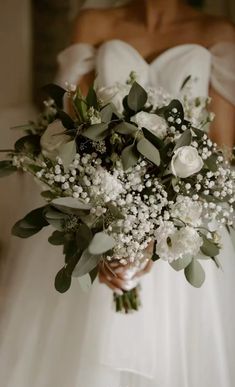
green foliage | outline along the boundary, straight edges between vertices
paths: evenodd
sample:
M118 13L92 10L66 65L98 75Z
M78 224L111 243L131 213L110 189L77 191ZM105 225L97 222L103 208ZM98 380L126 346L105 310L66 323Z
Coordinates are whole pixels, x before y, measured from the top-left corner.
M59 151L59 155L58 155L61 159L63 163L63 166L64 168L66 172L69 166L72 162L73 161L76 154L76 144L74 140L71 141L66 143L60 146Z
M138 131L138 128L134 125L127 122L122 122L115 126L115 131L120 134L124 135L128 135L135 136Z
M68 275L66 271L66 268L63 267L57 274L55 280L55 287L58 292L63 293L64 293L70 288L71 284L71 276Z
M57 118L60 119L64 127L69 130L75 128L75 123L71 117L65 112L62 110L58 110L57 113Z
M92 125L84 130L82 133L82 135L90 139L91 140L98 141L103 140L107 137L110 132L108 129L108 124L106 123L102 123L100 124L96 124Z
M130 168L136 164L138 162L139 156L138 152L137 152L135 144L132 144L128 146L122 151L121 158L123 166L123 169L126 170Z
M164 142L160 139L154 134L150 131L145 128L142 128L143 133L145 138L155 146L156 148L161 149L164 147Z
M76 199L72 197L62 197L52 200L51 205L66 214L77 215L83 215L91 210L91 205L84 202L80 199Z
M65 240L64 239L64 232L61 232L57 230L52 233L52 234L48 239L49 243L53 245L64 245Z
M63 213L56 210L55 208L48 206L45 210L45 217L49 224L51 225L59 231L63 231L65 226L65 222L68 217Z
M210 171L215 172L217 171L218 167L216 163L217 161L217 156L216 154L212 154L210 157L205 160L204 161L205 164Z
M101 119L103 123L109 123L111 121L112 117L113 114L116 109L115 108L113 104L109 104L107 105L100 111Z
M55 84L49 84L45 86L41 89L45 92L45 94L53 99L58 108L62 109L63 105L63 99L64 95L66 92L66 90Z
M214 257L218 255L220 251L220 249L216 243L214 243L212 239L209 239L204 236L203 237L203 244L201 248L201 252L205 255L210 257Z
M92 85L89 89L86 99L87 104L89 107L93 107L97 110L99 110L99 105L97 96L93 86Z
M44 227L48 226L48 222L45 218L44 213L45 207L41 207L39 208L34 210L29 213L22 219L15 223L15 224L12 229L12 234L18 237L23 238L27 238L37 233Z
M137 112L141 110L145 105L147 101L148 96L146 91L136 82L134 82L130 90L129 94L127 98L127 103L129 107L132 111Z
M0 161L0 177L4 177L9 175L17 171L17 169L16 167L12 165L12 161L10 160L2 160L4 161Z
M115 246L116 242L113 237L110 236L104 232L100 232L95 234L91 242L88 247L88 252L93 255L99 255L104 253L110 250Z
M180 258L170 263L171 266L174 270L179 271L186 268L191 262L192 261L192 257L188 256L184 256L186 257Z
M201 265L196 259L192 259L191 263L186 267L184 271L187 281L193 286L197 288L201 287L205 280L205 273Z
M99 255L91 254L87 248L83 253L75 268L73 272L73 276L78 277L80 277L88 273L94 269L98 264L103 256Z
M174 151L181 147L186 146L187 146L191 145L192 139L192 134L190 129L187 129L181 136L176 143L175 148L174 146Z
M40 153L41 149L40 145L40 141L41 137L38 135L27 135L23 137L22 137L18 140L17 140L15 144L15 148L16 152L28 154L37 155Z
M159 166L161 162L160 154L158 149L148 140L146 138L142 138L137 144L137 150L146 158L156 165Z

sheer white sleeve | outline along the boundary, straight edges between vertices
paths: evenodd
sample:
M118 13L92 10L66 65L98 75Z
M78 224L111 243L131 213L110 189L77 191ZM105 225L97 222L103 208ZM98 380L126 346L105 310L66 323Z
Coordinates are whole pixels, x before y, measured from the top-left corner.
M66 81L70 84L78 84L83 75L88 73L94 69L95 65L95 48L91 45L83 43L78 43L80 44L75 44L67 48L58 55L57 59L59 67L57 76L56 77L55 82L64 88Z
M235 105L235 44L228 42L222 42L215 45L211 48L212 60L211 84L214 89L222 96L234 105Z

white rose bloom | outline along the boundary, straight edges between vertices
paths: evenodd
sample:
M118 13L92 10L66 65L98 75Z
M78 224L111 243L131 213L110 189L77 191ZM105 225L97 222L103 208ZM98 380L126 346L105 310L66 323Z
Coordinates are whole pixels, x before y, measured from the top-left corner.
M60 120L56 120L49 124L48 126L41 138L40 143L42 151L42 154L46 157L50 159L55 160L56 158L59 154L59 148L64 144L70 141L70 136L66 135L67 134L62 134L65 130L65 129Z
M161 139L162 139L166 136L168 127L166 122L165 119L155 114L141 111L131 118L131 121L137 124L140 129L144 127L152 132Z
M201 219L202 213L202 207L201 203L193 200L189 197L180 195L177 198L177 202L172 206L171 211L171 215L173 218L177 218L181 220L185 223L189 224L196 227L200 226L202 221Z
M116 82L113 86L105 87L103 87L97 90L97 94L99 99L101 100L102 105L105 105L109 103L113 103L119 113L123 113L123 103L122 103L125 96L129 93L130 89L130 85L127 85Z
M200 171L202 168L204 164L202 159L198 153L197 149L191 146L182 146L175 151L171 161L171 170L173 174L174 175L181 178L186 178Z
M184 227L178 230L172 222L166 221L165 220L155 232L156 246L156 254L162 259L169 262L176 260L185 256L197 256L203 243L202 239L194 228L189 226Z

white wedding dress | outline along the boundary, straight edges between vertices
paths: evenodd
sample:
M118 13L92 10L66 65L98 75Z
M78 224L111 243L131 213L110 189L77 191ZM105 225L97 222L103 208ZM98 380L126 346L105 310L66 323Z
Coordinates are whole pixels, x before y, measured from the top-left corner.
M223 236L223 248L220 259L223 269L219 271L213 262L206 260L202 262L206 272L206 281L202 288L196 289L188 284L183 274L175 272L166 262L160 261L155 263L152 271L141 279L141 297L143 305L139 312L128 315L117 314L112 307L112 293L107 287L96 282L93 288L87 293L83 293L75 278L71 289L64 295L57 293L53 288L54 276L63 264L62 250L47 243L48 229L27 240L11 239L4 251L5 266L2 281L3 289L1 295L0 377L2 387L235 387L235 256L230 237L226 231ZM177 95L184 79L190 74L195 80L193 92L195 96L207 96L210 83L226 99L235 105L235 46L230 43L221 43L209 50L194 44L181 45L166 51L149 64L128 44L117 39L103 44L98 50L87 44L78 44L70 47L59 55L60 71L57 79L63 85L65 81L76 84L82 75L95 68L98 85L109 86L116 81L125 82L132 70L136 71L140 83L144 85L162 86L173 95ZM30 192L32 185L27 178L25 187L22 179L22 196L26 190L28 201L26 206L28 211L39 204ZM4 229L10 229L8 218L8 209L3 206ZM12 199L20 204L20 200L11 193ZM21 208L18 212L23 216L25 209ZM20 182L16 176L15 184Z

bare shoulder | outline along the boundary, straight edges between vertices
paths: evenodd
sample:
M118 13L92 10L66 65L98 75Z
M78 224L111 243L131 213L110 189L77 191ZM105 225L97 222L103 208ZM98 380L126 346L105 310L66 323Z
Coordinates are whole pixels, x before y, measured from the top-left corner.
M229 21L225 18L220 17L216 16L205 15L203 19L203 23L207 39L211 46L217 43L222 42L231 42L235 43L235 25Z
M75 21L73 30L72 43L88 43L93 45L97 45L107 39L109 31L110 31L112 23L114 20L115 16L111 9L107 9L103 10L99 9L89 9L80 11L78 16Z

